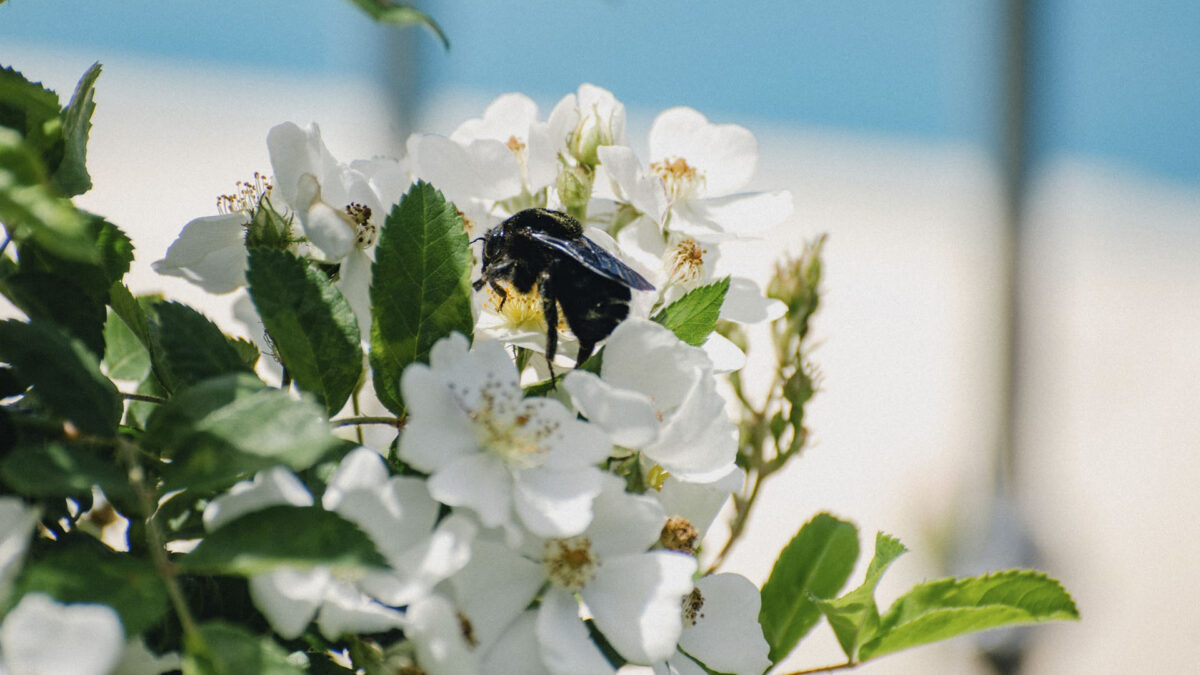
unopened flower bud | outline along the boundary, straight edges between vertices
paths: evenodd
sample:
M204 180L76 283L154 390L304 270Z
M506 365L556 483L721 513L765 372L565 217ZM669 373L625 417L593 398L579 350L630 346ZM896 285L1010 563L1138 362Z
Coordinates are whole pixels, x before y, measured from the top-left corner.
M556 182L556 187L559 198L567 212L582 220L581 214L585 215L591 198L593 179L592 171L585 167L579 166L573 167L563 166L558 175Z

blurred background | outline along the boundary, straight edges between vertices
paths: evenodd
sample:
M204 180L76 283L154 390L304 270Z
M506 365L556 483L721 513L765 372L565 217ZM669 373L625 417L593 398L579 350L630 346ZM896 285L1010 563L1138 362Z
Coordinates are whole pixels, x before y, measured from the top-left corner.
M187 220L214 212L216 198L256 171L269 172L265 133L279 121L319 122L330 150L342 161L398 152L410 131L447 133L503 92L522 91L538 101L543 112L584 81L608 88L628 107L633 147L643 149L652 116L669 106L692 105L715 122L746 125L760 140L760 165L754 189L791 189L797 210L785 227L733 253L752 277L768 276L767 259L827 232L825 294L815 327L823 388L811 406L812 447L769 484L749 531L725 566L762 583L780 547L818 510L856 521L866 543L876 529L896 535L914 551L895 563L879 590L882 605L919 580L1010 566L1037 566L1065 582L1083 614L1082 622L957 640L863 665L862 673L1194 673L1191 643L1200 632L1200 545L1195 518L1200 509L1200 119L1200 5L1189 0L986 0L683 2L615 0L429 0L417 4L441 23L453 46L446 52L428 31L377 26L344 0L271 0L195 3L10 0L0 5L0 60L67 96L91 62L103 62L88 158L95 188L77 201L125 228L139 249L131 284L193 303L208 301L195 287L150 271ZM777 672L834 664L843 657L823 624ZM204 309L233 332L237 330L226 297Z

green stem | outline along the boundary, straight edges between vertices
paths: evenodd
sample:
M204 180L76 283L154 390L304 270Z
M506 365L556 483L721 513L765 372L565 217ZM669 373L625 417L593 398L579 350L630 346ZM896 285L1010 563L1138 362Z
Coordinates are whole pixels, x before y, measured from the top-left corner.
M390 416L359 416L332 420L331 423L338 427L354 425L377 424L392 426L398 428L403 428L404 424L404 419Z
M826 666L791 672L784 675L809 675L817 673L823 673L856 668L860 663L851 661L846 663Z
M138 497L145 519L147 545L155 566L163 580L169 597L185 635L185 641L203 644L195 620L191 613L177 578L176 568L166 556L165 539L154 516L155 510L155 500L152 491L146 484L144 471L138 460L138 451L134 444L123 437L117 437L116 444L127 467L130 483Z

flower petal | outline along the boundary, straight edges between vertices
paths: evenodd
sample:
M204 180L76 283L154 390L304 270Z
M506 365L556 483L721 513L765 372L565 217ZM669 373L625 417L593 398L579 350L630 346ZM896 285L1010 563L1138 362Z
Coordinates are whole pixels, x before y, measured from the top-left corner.
M657 497L667 515L686 518L697 531L703 536L733 493L742 489L745 479L743 470L735 465L729 467L727 473L711 482L700 483L683 481L671 475L657 493Z
M489 453L478 453L462 456L443 466L428 479L428 491L436 500L448 505L468 508L474 512L486 527L496 527L510 524L512 520L512 477L502 459Z
M486 652L482 659L483 673L519 673L523 675L550 675L542 660L536 632L537 614L533 609L523 613L511 623L492 649Z
M568 392L575 407L586 416L591 423L598 425L606 431L615 444L628 448L639 448L656 440L660 424L650 398L644 394L627 389L619 389L605 382L595 375L586 371L574 370L567 374L563 382L564 389Z
M574 597L559 589L552 589L544 595L537 617L536 631L542 659L550 672L556 675L611 675L615 670L590 638L587 628L579 617L578 604Z
M649 665L666 659L674 652L682 629L681 600L692 588L692 575L698 566L694 557L670 551L653 551L646 553L605 559L591 582L580 591L593 615L596 625L617 651L631 662Z
M255 575L249 578L250 594L255 606L267 619L276 633L287 639L293 639L299 636L310 622L324 599L327 587L333 582L328 568L318 567L308 570L283 569L273 572Z
M731 277L730 285L720 311L720 318L750 324L773 320L782 316L786 311L786 307L781 301L767 297L757 283L744 277Z
M756 167L758 156L757 142L750 131L738 125L728 124L717 125L710 123L704 115L691 108L677 107L659 113L652 125L649 136L649 144L651 161L683 159L704 176L706 192L708 196L720 196L732 193L747 184L752 177Z
M659 224L663 223L666 218L668 205L667 196L662 181L657 177L647 175L640 162L632 149L624 146L613 145L598 147L597 154L612 182L612 189L619 199L627 202Z
M240 212L194 219L185 225L178 237L169 247L165 258L154 262L151 267L159 274L181 277L199 286L209 293L220 294L229 293L246 284L245 273L248 266L245 244L245 229L248 222L248 217Z
M600 470L592 467L584 467L568 471L557 471L535 468L516 473L513 488L513 500L515 509L522 522L533 534L544 538L573 536L582 532L592 520L592 501L600 491Z
M406 635L415 646L418 664L422 672L431 675L469 675L480 671L478 658L463 634L462 625L453 606L446 598L435 595L423 599L409 606L405 615L404 627Z
M793 213L793 201L789 191L770 192L742 193L716 198L692 200L687 203L686 213L676 212L677 218L672 220L672 227L704 241L718 241L723 238L734 237L752 237L760 235L779 225Z
M593 506L593 520L586 532L593 548L602 558L643 552L659 540L666 517L660 504L652 497L625 492L623 480L605 473L602 492L596 499Z
M703 609L684 622L684 629L679 641L679 647L714 671L739 675L758 675L770 666L769 649L758 620L761 603L759 589L742 575L726 573L707 576L696 581L696 589L702 598Z
M401 379L401 389L408 405L409 420L400 438L399 455L404 461L422 472L430 473L461 457L478 452L478 441L472 432L466 415L451 392L447 388L443 379L421 364L414 364L406 368Z
M745 365L747 358L746 354L735 343L716 332L712 332L701 347L712 362L714 373L726 373L741 370Z
M404 615L375 601L347 583L334 582L327 588L325 597L317 617L318 628L323 636L330 640L335 640L343 635L365 633L376 633L403 627Z
M525 558L500 543L477 539L474 543L472 557L465 567L449 580L459 605L472 624L481 651L488 650L500 634L531 602L545 581L545 574L541 565Z
M34 525L37 521L37 510L26 506L20 498L0 497L0 597L7 597L8 585L16 575L30 543Z
M258 472L251 481L243 481L236 484L225 494L216 498L206 506L202 519L207 531L211 531L247 513L278 505L311 506L314 502L312 496L297 477L285 467L275 466Z
M27 593L6 617L0 628L0 652L5 660L2 665L15 675L23 673L70 673L74 675L107 675L119 661L124 645L123 631L119 617L110 606L98 604L61 604L42 593Z

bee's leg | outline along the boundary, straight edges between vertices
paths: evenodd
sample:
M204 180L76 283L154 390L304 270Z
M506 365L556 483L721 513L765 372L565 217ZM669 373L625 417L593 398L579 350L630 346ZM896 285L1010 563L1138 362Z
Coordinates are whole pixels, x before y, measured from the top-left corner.
M544 270L538 277L538 289L542 297L544 319L547 325L546 346L546 357L552 385L555 377L553 366L553 359L557 350L558 305L549 270Z
M579 349L576 363L576 367L583 365L591 355L595 346L595 341L586 341L580 337L579 344Z
M507 292L503 286L499 282L496 278L490 278L489 283L492 290L499 296L500 300L497 310L502 310L507 298Z

